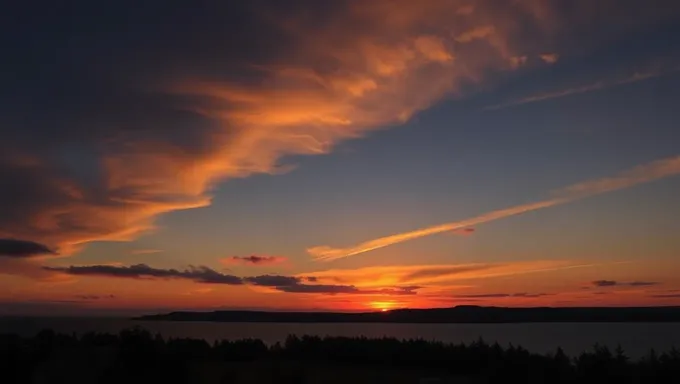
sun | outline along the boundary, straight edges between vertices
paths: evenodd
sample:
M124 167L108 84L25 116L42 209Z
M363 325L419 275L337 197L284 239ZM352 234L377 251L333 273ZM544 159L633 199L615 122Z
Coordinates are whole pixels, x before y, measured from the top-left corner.
M369 306L374 309L382 312L386 312L392 309L396 308L396 307L398 303L391 301L374 301L369 303Z

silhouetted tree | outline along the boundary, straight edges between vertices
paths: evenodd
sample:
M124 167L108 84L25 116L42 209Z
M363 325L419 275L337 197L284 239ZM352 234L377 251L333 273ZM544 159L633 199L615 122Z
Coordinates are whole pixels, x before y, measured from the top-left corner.
M47 382L145 383L160 383L167 384L191 383L201 364L211 364L215 367L227 367L231 364L246 364L240 366L262 366L261 379L268 383L304 383L307 372L305 367L313 363L353 365L399 369L416 369L427 372L474 376L483 382L494 383L520 382L530 384L553 383L612 383L621 384L680 383L680 353L676 348L660 354L652 350L640 360L631 360L619 346L613 353L605 346L596 345L592 349L571 360L559 347L554 354L544 355L532 353L521 347L511 345L504 347L497 343L489 344L480 339L468 345L437 342L418 339L401 340L390 338L290 336L284 342L268 346L260 340L248 339L234 341L220 340L210 345L205 340L185 338L164 338L140 328L131 328L117 334L87 333L80 336L56 333L50 330L42 331L31 338L21 338L15 335L0 335L0 383L33 383L38 376L48 378ZM65 356L72 356L80 364L76 370L51 363ZM238 372L225 370L218 377L225 384L239 379ZM101 352L110 357L100 369L97 358Z

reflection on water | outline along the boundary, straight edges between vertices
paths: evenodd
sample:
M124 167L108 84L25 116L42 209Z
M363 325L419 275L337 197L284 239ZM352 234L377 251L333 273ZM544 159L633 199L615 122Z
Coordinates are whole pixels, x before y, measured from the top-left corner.
M282 341L290 334L381 337L385 336L405 339L418 338L448 342L470 342L482 337L485 341L519 345L531 351L540 353L553 352L559 345L568 354L574 355L590 348L596 343L614 348L621 345L630 357L638 357L653 348L658 351L669 350L672 346L680 347L680 323L545 323L523 324L381 324L347 323L336 324L264 323L159 322L135 321L124 319L90 318L0 318L0 333L10 332L30 336L45 328L68 333L81 333L93 331L115 333L125 328L141 326L154 333L159 333L166 337L179 337L202 338L208 340L254 338L261 339L267 343Z

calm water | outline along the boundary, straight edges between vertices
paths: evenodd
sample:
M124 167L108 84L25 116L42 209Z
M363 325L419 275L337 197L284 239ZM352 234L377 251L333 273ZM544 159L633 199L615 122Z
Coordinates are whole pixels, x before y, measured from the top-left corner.
M172 322L148 322L123 319L81 318L0 318L0 332L10 332L30 336L45 328L50 328L60 332L81 333L92 331L115 333L123 329L138 325L167 337L181 337L202 338L211 342L217 339L259 338L268 343L283 341L288 334L305 335L359 336L376 337L388 336L405 339L418 338L448 342L472 342L480 337L489 342L496 341L503 345L511 343L539 353L553 352L559 345L569 354L576 354L589 349L596 343L614 347L621 345L630 357L638 357L653 348L658 351L665 351L674 346L680 348L680 323L566 323L512 324L367 324L351 323L329 324L245 323Z

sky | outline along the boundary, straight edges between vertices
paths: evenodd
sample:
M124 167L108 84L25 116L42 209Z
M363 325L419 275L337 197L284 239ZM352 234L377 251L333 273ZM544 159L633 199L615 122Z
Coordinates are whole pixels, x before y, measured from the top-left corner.
M109 315L181 310L253 309L311 311L370 311L464 305L525 306L680 306L680 34L680 3L664 0L370 0L315 1L311 0L72 1L13 2L0 13L0 134L0 315Z

